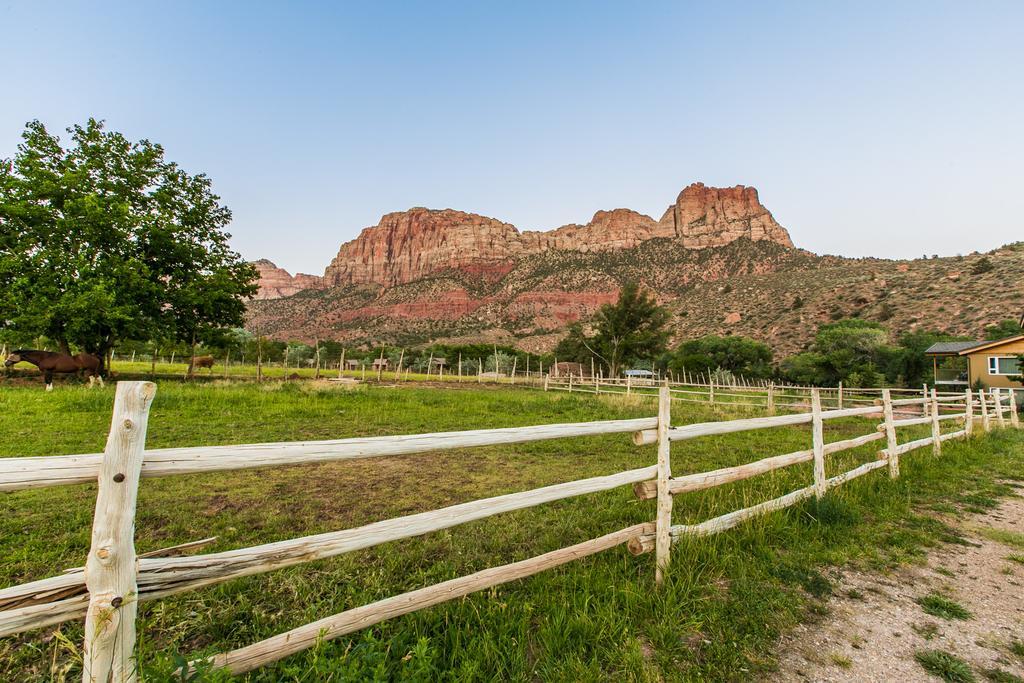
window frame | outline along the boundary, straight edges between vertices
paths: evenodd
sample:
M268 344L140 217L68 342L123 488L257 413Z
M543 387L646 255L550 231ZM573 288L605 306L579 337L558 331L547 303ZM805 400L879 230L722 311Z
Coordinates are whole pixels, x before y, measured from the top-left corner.
M1021 374L1021 370L1020 366L1016 371L1006 372L999 372L999 360L1017 360L1018 356L1016 354L1007 356L993 355L987 356L987 368L989 376L999 376L1004 377L1015 376Z

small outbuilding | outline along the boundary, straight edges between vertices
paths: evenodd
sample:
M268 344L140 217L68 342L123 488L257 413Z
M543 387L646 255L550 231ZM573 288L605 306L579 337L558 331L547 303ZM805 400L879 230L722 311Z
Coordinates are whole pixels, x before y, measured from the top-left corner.
M962 389L980 384L986 387L1012 389L1020 403L1024 385L1017 379L1024 370L1019 363L1019 357L1024 354L1024 333L1009 338L993 341L942 342L934 344L925 351L925 355L933 360L934 385Z
M589 368L584 368L583 364L575 362L560 362L553 364L550 370L551 377L590 377Z
M373 370L384 370L388 369L389 365L389 358L377 358L373 360L372 367Z

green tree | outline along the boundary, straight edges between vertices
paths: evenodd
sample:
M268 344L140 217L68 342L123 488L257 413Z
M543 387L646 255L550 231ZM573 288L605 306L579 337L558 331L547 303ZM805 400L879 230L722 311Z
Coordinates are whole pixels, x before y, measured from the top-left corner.
M684 342L676 350L669 362L669 366L674 372L678 373L685 369L692 371L700 371L721 369L749 378L764 378L772 375L772 351L768 345L743 336L724 336L710 335Z
M567 333L557 344L554 351L554 358L563 362L589 363L595 356L588 344L587 335L581 322L576 322L569 325Z
M820 386L826 384L829 379L827 372L827 363L824 355L811 351L806 351L785 358L780 365L780 372L788 380L800 385Z
M1021 335L1024 333L1019 320L1015 319L1005 319L993 325L987 326L984 331L986 340L991 341L995 341Z
M879 368L891 367L898 350L888 344L888 335L883 326L878 323L853 318L839 321L821 326L809 351L786 360L780 365L783 375L793 382L834 385L840 381L850 384L866 385L880 381Z
M824 358L825 364L824 369L830 385L847 379L851 373L856 372L862 375L875 375L877 366L884 363L884 359L889 351L887 331L878 323L854 318L820 326L814 344L814 350Z
M212 192L209 178L189 175L165 159L162 147L146 140L131 142L119 133L106 131L102 123L91 118L85 125L69 128L70 144L66 147L38 121L28 123L14 159L0 161L0 285L6 294L0 301L0 321L21 335L46 335L66 351L73 345L104 357L120 339L174 339L192 344L214 338L223 327L242 325L245 298L255 294L256 271L226 245L229 237L223 230L232 216Z
M963 340L962 338L936 331L921 330L903 334L898 341L898 346L893 352L888 363L885 367L886 379L890 382L895 383L901 381L907 386L920 387L922 383L933 381L931 376L933 368L932 361L924 355L925 351L936 342Z
M636 283L625 283L620 291L619 298L615 304L604 304L592 319L593 334L587 335L580 324L572 326L567 337L561 341L555 355L561 360L575 360L584 364L592 357L606 368L609 376L617 376L624 364L638 360L654 358L666 349L669 333L666 328L669 318L667 310L657 304L653 296L641 291Z

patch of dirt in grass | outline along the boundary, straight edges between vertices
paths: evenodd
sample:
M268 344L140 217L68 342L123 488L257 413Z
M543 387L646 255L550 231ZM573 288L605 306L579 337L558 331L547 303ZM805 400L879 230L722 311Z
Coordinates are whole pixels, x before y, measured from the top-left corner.
M991 680L995 672L1024 676L1024 657L1017 655L1015 644L1024 641L1024 566L1009 559L1015 549L993 539L1024 530L1024 498L1014 495L989 512L946 519L970 542L965 545L948 543L930 552L926 565L906 567L887 575L846 571L829 601L830 616L798 627L781 641L778 669L766 678L773 681L933 681L939 679L925 671L915 655L922 652L944 652L965 661L978 681ZM947 619L924 612L928 596L940 596L963 607L971 616L967 619Z

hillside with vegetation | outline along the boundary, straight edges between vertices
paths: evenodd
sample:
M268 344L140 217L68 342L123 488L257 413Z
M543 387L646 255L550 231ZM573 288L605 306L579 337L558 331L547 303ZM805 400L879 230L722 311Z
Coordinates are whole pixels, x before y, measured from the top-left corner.
M1024 306L1024 243L1014 243L984 254L908 260L822 256L772 242L739 239L723 246L694 251L669 238L654 238L630 249L593 253L555 249L523 260L498 280L452 269L396 286L358 285L306 290L289 297L251 302L248 327L270 337L286 340L334 339L350 345L498 342L536 353L552 351L572 322L589 319L602 304L614 301L623 283L634 281L655 295L670 311L669 327L675 342L710 334L747 336L769 344L778 359L806 348L822 324L853 317L881 323L895 335L926 329L962 337L981 338L985 327L1020 315Z

